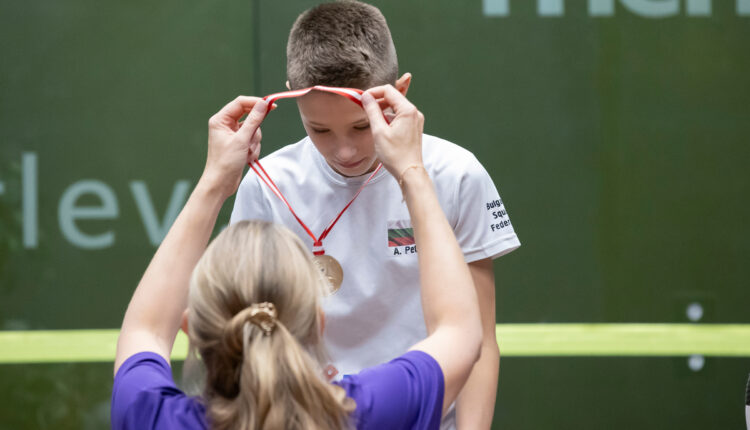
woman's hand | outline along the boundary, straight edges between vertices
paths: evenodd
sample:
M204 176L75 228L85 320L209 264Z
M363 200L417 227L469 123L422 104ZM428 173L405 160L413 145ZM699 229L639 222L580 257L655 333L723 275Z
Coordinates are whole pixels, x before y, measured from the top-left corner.
M261 134L260 125L267 113L268 105L263 99L255 97L239 96L225 106L208 120L208 151L206 163L200 182L213 191L220 193L223 198L227 198L236 192L242 177L243 170L246 165L258 158L260 152ZM248 114L244 122L240 122L241 116Z
M390 84L369 89L363 95L362 99L364 107L369 119L374 140L375 150L378 158L392 175L398 179L409 166L422 166L422 136L424 121L424 115L398 91ZM389 107L393 110L394 115L389 124L385 119L382 109Z

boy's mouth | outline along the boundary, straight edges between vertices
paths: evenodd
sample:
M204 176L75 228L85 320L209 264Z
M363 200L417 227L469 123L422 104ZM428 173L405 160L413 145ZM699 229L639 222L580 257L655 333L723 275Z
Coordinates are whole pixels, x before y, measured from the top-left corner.
M362 164L362 162L365 160L363 159L358 160L358 161L350 163L337 163L338 165L339 166L345 169L351 169L357 167Z

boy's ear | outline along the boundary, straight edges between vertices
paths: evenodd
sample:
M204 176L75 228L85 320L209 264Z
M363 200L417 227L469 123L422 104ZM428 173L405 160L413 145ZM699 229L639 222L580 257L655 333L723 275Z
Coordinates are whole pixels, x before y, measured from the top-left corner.
M180 327L183 332L187 335L188 335L188 320L189 310L185 309L182 314Z
M396 82L395 87L398 91L402 93L402 95L406 96L408 90L411 83L412 77L411 73L404 73Z
M288 90L291 90L290 84L288 80L286 80L285 85Z

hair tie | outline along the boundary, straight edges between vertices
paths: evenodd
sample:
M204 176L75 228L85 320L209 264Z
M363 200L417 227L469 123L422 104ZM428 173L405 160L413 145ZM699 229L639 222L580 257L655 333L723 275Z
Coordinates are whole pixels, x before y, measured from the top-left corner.
M248 309L248 315L247 320L255 325L263 331L264 335L270 335L276 326L277 318L277 313L273 303L267 302L256 304L252 304Z

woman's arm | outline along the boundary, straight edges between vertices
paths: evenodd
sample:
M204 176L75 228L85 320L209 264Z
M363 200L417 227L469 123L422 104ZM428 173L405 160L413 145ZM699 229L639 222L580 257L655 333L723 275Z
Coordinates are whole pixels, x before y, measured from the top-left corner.
M424 117L407 99L391 85L369 89L362 98L370 120L376 151L381 162L399 181L410 214L418 251L422 304L428 337L411 348L429 353L440 365L445 378L444 410L453 402L466 381L474 364L479 357L482 335L476 291L468 267L452 230L439 204L432 182L422 164L421 140ZM383 117L381 107L391 107L396 115L388 125Z
M267 105L262 99L241 96L228 104L209 120L208 154L204 171L196 187L148 266L128 306L118 340L114 371L116 373L122 363L133 354L143 351L156 352L168 361L187 303L189 280L193 269L203 253L213 230L220 209L226 199L237 190L245 164L257 157L260 149L260 125L266 113ZM240 117L249 112L245 123L239 123Z

